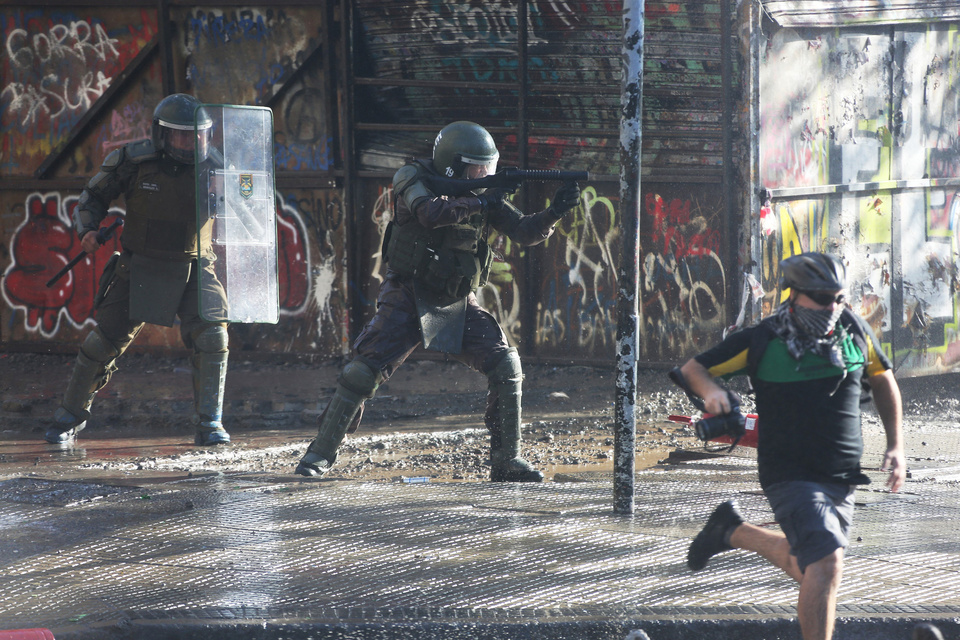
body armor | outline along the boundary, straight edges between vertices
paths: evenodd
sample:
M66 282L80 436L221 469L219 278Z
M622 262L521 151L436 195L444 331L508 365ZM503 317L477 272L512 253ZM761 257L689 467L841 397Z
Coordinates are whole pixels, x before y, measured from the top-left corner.
M449 303L464 297L486 283L492 261L492 252L485 239L486 215L478 214L459 224L427 229L415 220L410 220L401 225L391 221L385 236L385 253L390 269L402 277L412 279L444 301ZM397 184L398 192L424 190L418 176L421 172L430 170L418 161L416 173Z
M143 140L129 145L110 154L82 194L75 213L76 227L83 232L97 229L100 222L107 214L107 206L122 193L125 197L128 213L126 217L122 240L125 249L139 255L169 260L188 261L197 256L196 206L195 189L185 187L184 175L191 177L187 183L192 186L193 167L161 157L150 140ZM209 223L201 232L201 241L209 245Z

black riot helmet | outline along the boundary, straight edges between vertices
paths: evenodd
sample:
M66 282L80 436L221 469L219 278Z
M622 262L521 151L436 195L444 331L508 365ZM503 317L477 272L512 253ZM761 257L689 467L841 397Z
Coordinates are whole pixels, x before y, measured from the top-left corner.
M442 175L453 178L463 178L467 165L482 165L486 167L486 176L495 173L499 154L492 136L486 129L475 123L467 121L456 121L444 127L436 137L433 149L433 162L435 170Z
M179 162L189 164L194 164L194 143L199 140L199 156L201 161L207 157L212 130L213 120L195 97L186 94L178 93L166 97L155 107L152 123L152 141L157 150Z
M806 252L784 259L780 264L781 273L780 288L789 288L803 292L816 292L821 291L832 292L844 289L846 277L844 265L834 255L814 252Z

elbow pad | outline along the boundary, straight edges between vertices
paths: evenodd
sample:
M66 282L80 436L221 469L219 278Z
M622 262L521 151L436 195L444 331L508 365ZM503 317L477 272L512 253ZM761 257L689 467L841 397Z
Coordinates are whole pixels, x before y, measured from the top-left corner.
M112 151L105 159L100 170L87 184L80 196L73 215L75 228L79 236L83 236L87 231L97 230L101 221L108 215L108 205L119 191L120 176L118 170L124 158L123 148Z
M79 198L73 214L74 226L78 236L82 237L87 231L96 231L99 227L101 221L106 217L108 210L96 197L92 196L88 189L84 189Z

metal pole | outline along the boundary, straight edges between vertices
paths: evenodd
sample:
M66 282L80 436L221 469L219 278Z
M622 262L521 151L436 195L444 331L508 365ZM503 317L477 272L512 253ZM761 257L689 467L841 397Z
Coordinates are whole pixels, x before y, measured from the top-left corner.
M622 245L618 282L617 315L617 382L615 409L614 484L614 512L621 514L632 514L634 509L637 361L639 350L639 331L641 324L639 297L639 225L641 169L644 14L644 0L625 0L623 8L624 42L622 56L623 86L621 98L620 147L620 221Z

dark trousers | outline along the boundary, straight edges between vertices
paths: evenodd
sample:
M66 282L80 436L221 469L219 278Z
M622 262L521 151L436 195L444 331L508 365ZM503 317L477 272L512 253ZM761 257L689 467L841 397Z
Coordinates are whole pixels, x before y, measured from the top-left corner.
M382 284L378 296L376 314L366 325L353 345L356 353L378 368L386 381L422 342L419 319L412 285L389 276ZM461 353L448 356L485 375L494 369L510 348L505 335L494 317L480 306L474 293L468 295L462 348ZM492 390L488 393L485 420L486 426L496 433L499 418L497 394Z

